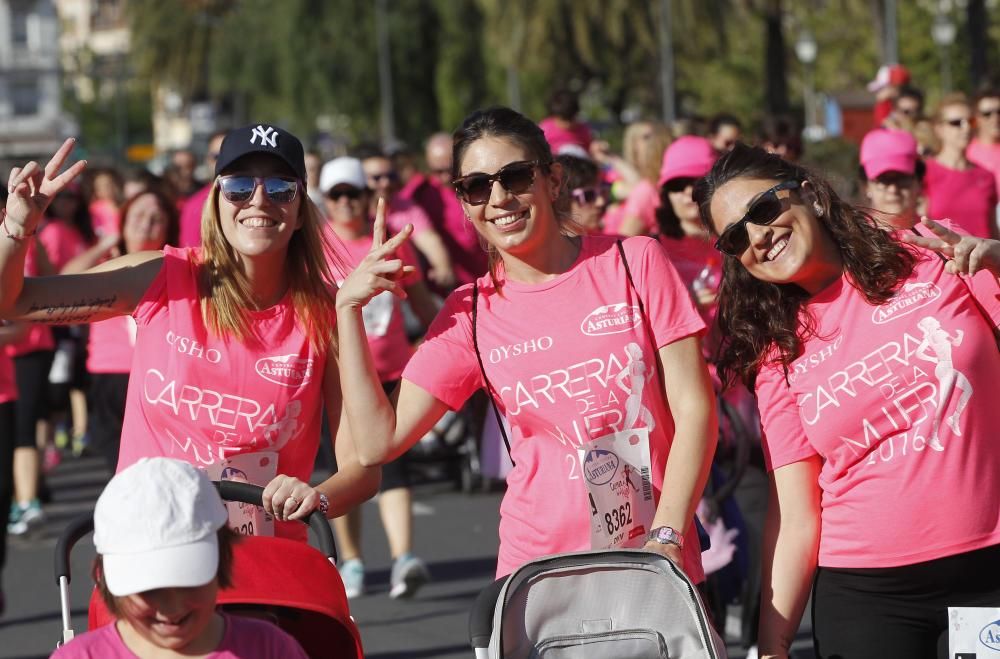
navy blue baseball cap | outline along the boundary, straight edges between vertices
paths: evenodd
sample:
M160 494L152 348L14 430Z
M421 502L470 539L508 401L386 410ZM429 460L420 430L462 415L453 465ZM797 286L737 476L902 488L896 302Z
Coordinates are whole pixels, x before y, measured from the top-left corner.
M300 180L305 181L306 177L303 146L299 139L290 133L278 127L265 124L255 124L231 130L224 137L216 163L215 176L220 175L224 170L241 157L255 153L264 153L272 155L286 163Z

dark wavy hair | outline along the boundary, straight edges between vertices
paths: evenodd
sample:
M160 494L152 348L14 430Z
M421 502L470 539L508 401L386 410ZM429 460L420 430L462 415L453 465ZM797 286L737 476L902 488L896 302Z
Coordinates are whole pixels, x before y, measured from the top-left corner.
M916 253L879 228L872 216L841 199L828 182L801 166L787 161L760 148L737 144L733 150L719 159L708 175L697 183L694 196L709 231L718 236L712 219L710 205L715 192L727 182L741 178L781 181L791 180L808 181L823 212L819 221L837 246L850 282L874 306L888 301L912 271L917 259ZM758 280L745 269L738 258L726 255L723 264L723 279L720 290L718 320L722 336L716 362L722 382L728 386L740 380L752 390L759 370L765 363L782 365L787 378L789 364L801 355L802 343L815 334L815 319L801 309L811 295L793 283L778 284Z

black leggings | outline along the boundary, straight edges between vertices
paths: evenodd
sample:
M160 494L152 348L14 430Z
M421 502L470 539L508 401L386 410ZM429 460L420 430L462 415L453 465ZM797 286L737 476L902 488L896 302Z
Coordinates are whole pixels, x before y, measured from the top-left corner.
M48 378L54 354L52 350L40 350L21 355L13 358L19 397L16 404L15 448L36 447L36 428L38 421L48 418L48 404L47 397L49 385Z
M3 511L3 519L0 523L0 570L4 566L6 558L7 536L6 516L10 508L13 495L13 456L15 445L15 431L16 401L0 403L0 511Z
M129 373L96 373L91 375L91 383L88 393L88 431L91 450L102 457L112 472L116 471L126 403L129 378Z
M991 547L912 565L889 568L850 569L842 568L819 568L815 579L812 608L814 641L819 659L935 659L947 656L948 606L1000 606L1000 544Z

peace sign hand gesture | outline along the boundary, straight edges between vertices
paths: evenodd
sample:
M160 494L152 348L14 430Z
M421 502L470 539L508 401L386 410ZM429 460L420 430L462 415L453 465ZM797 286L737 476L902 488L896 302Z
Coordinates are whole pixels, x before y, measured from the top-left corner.
M983 269L988 269L1000 278L1000 241L960 234L926 217L921 217L921 223L931 231L935 237L931 237L908 233L902 234L902 241L936 251L949 259L945 266L946 271L952 274L961 274L972 275Z
M372 298L384 291L389 291L401 299L407 296L401 282L413 271L413 266L405 266L400 258L396 258L396 251L409 237L413 229L409 224L398 234L386 241L385 202L381 198L378 202L374 225L372 247L369 253L344 281L338 290L336 302L338 309L359 309L366 305Z
M22 168L16 167L11 170L8 182L8 195L6 206L5 229L12 225L18 229L21 236L32 235L52 199L83 171L87 161L80 161L72 165L65 172L58 174L74 147L76 139L68 138L47 163L43 171L36 161L29 162Z

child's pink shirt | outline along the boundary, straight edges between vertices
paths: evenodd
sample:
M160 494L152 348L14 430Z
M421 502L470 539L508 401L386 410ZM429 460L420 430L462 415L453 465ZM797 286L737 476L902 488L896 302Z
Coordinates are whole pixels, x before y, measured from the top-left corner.
M120 316L90 324L88 343L87 371L91 373L130 373L137 332L137 327L134 319L128 316Z
M327 350L314 348L296 319L290 294L269 309L247 312L260 345L212 335L203 321L198 294L198 253L195 249L165 247L162 269L133 313L138 328L127 397L118 472L144 457L162 456L185 460L201 468L239 454L261 454L261 468L309 481L318 446ZM304 525L276 522L277 535L306 539Z
M822 497L819 565L828 567L869 568L909 565L1000 543L1000 451L994 436L1000 424L1000 409L994 393L1000 376L1000 356L990 326L975 305L963 280L944 271L942 260L923 252L916 269L891 301L874 307L843 277L811 299L807 307L817 320L816 335L803 343L803 355L790 366L788 385L780 365L762 368L756 384L769 466L772 470L817 455L824 459L819 481ZM1000 288L994 275L984 270L967 281L994 326L1000 321Z
M399 379L413 351L406 334L403 315L399 299L390 292L386 291L373 298L364 308L363 314L368 342L379 377L382 382L391 382ZM371 250L372 236L368 235L351 240L336 237L332 244L340 246L351 266L356 267ZM417 268L417 258L407 242L398 253L400 259L407 265ZM345 277L335 262L330 262L331 271L335 273L339 285ZM413 277L407 284L420 280L419 269L415 269Z
M499 296L487 276L480 279L477 327L479 348L494 397L511 428L511 450L516 465L507 478L508 489L501 505L500 544L497 573L500 577L543 555L591 548L588 491L581 476L577 447L591 439L629 428L649 427L652 479L657 501L675 428L658 377L656 349L703 331L704 325L661 247L652 239L641 237L624 240L625 253L652 331L652 341L640 315L636 293L630 285L613 237L585 236L577 263L567 272L543 284L530 285L507 280ZM464 286L452 293L402 375L455 410L483 384L472 341L471 286ZM685 569L696 582L703 579L697 535L691 525L686 531ZM638 393L622 374L645 374L645 385ZM637 346L642 354L631 358Z
M221 643L214 651L206 655L206 659L306 659L306 655L299 643L289 634L270 622L222 613L225 620L225 632ZM77 636L70 642L59 648L51 655L51 659L136 659L136 655L127 647L117 629L115 622Z
M11 357L18 357L32 352L54 350L55 344L51 328L47 325L39 323L32 323L26 336L17 342L9 344L5 347L6 354ZM25 260L24 275L28 277L39 275L39 266L35 250L44 246L31 241L27 248Z

